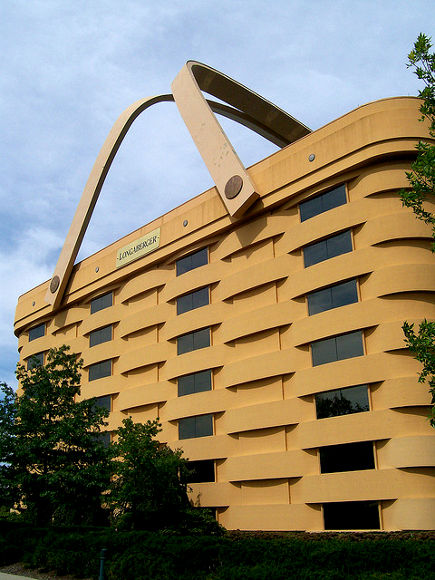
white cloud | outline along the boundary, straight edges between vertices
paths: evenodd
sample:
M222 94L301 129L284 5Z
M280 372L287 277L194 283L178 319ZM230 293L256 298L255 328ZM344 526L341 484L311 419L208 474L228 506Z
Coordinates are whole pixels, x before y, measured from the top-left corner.
M3 349L0 379L13 373L17 342L12 332L13 314L18 295L49 278L95 158L117 116L134 101L145 96L170 91L170 84L187 58L197 59L223 71L271 100L314 129L364 102L397 94L417 94L418 82L405 65L407 54L419 32L433 33L428 27L435 14L434 3L428 0L409 2L393 0L315 0L310 3L300 0L222 0L218 3L205 0L168 0L155 4L141 0L105 0L65 2L54 0L18 0L3 3L0 24L0 112L2 119L2 138L0 142L0 197L1 209L0 272L4 288L0 319L0 339ZM82 256L89 254L211 186L211 180L173 105L164 103L146 112L136 122L116 158L84 241ZM246 165L273 151L250 135L225 123L234 144Z
M0 313L0 346L2 354L0 365L0 379L5 381L12 385L15 384L14 374L15 364L18 358L16 340L12 333L14 317L18 296L51 277L54 264L47 261L54 248L60 244L59 238L53 231L39 228L30 228L22 233L22 237L17 238L0 251L0 279L2 283L2 303Z

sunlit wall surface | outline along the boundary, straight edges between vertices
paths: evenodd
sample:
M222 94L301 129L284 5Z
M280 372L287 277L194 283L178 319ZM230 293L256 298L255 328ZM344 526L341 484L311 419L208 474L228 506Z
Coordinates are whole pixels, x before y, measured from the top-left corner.
M210 508L226 528L277 530L369 529L429 529L434 525L434 437L427 418L430 399L425 385L417 383L419 365L405 349L401 327L404 320L417 322L434 316L435 263L430 248L430 230L402 206L396 190L407 185L404 170L409 168L418 138L425 135L424 125L418 122L418 100L401 97L365 105L254 165L249 171L261 198L240 221L229 218L214 188L76 265L60 311L51 312L44 300L48 281L19 298L15 323L22 362L36 353L41 363L48 348L66 343L84 358L82 397L101 397L100 404L111 409L109 431L113 431L127 415L139 422L159 417L163 427L161 440L181 449L192 464L191 498L197 505ZM116 270L116 250L157 228L161 228L159 249Z

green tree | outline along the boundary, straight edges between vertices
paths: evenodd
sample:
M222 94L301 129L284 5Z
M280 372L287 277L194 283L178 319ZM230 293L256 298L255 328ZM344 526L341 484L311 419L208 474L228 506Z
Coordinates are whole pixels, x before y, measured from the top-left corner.
M419 382L423 383L427 381L432 397L432 412L430 420L432 427L435 427L435 335L435 323L425 320L420 324L417 334L414 330L414 324L404 323L403 328L405 336L405 341L408 347L415 357L423 366L422 370L419 374Z
M418 153L416 159L411 166L412 171L406 173L410 185L410 189L404 189L399 192L403 205L412 209L417 218L432 226L432 234L433 242L432 251L435 251L435 217L424 205L426 201L435 201L435 145L428 141L419 141L417 148ZM409 53L407 66L414 68L415 75L425 83L424 89L418 93L422 101L420 108L421 116L420 120L429 122L429 135L435 139L435 53L429 51L432 49L431 39L424 34L420 34L414 45L414 49Z
M117 438L113 445L116 458L113 462L114 474L107 499L111 508L115 525L124 529L160 529L179 525L189 507L185 474L187 469L186 462L181 456L182 452L178 450L174 451L166 445L159 442L156 437L162 428L158 421L148 421L144 424L134 423L131 418L126 418L117 432Z
M13 429L15 423L17 407L16 406L16 393L6 383L2 382L0 384L0 507L7 508L11 506L18 498L17 491L11 478L11 470L10 468L13 457L14 438Z
M0 431L2 455L1 459L6 462L4 469L5 482L19 495L18 509L27 513L37 524L44 525L51 522L74 523L89 522L100 513L102 492L107 489L110 476L110 451L99 436L107 411L98 407L93 400L76 401L79 395L82 363L75 354L69 353L69 347L64 346L48 351L45 365L17 365L17 375L22 393L14 398L9 389L5 390L6 396L0 404L0 417L4 419L4 428Z
M429 140L419 142L417 146L417 157L411 166L412 171L406 173L410 187L399 192L403 205L412 209L416 217L432 227L432 252L435 252L435 217L424 203L435 201L435 145ZM420 34L415 42L413 50L409 53L407 66L413 68L417 77L423 81L426 87L418 93L422 101L420 108L421 120L429 121L429 134L435 140L435 53L431 52L431 39L424 34ZM405 336L405 342L417 360L423 364L423 368L419 375L419 382L427 382L432 396L432 404L431 425L435 428L435 322L424 320L419 326L418 332L414 328L414 324L404 323L403 328Z

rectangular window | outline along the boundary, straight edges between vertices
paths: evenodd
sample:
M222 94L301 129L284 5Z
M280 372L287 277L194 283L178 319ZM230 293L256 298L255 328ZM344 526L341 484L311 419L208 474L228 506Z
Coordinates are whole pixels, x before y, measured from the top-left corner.
M189 311L209 304L209 287L204 287L204 288L179 297L177 300L177 315L184 313Z
M98 439L99 439L105 448L109 447L111 440L111 433L108 431L104 431L97 434Z
M361 356L364 354L362 337L362 331L356 331L339 335L311 343L312 361L313 366L315 366L327 363L354 357Z
M304 266L307 267L326 260L352 251L352 242L350 229L346 231L315 243L308 245L303 248L304 260Z
M107 409L110 413L111 409L111 402L112 398L111 395L106 395L104 396L96 397L94 401L95 405L99 408Z
M358 302L357 284L355 279L350 281L331 286L311 293L307 295L309 315L315 314L349 304Z
M342 472L371 469L375 467L374 461L373 442L358 442L345 444L327 446L319 448L321 473L327 473Z
M110 292L91 300L90 312L93 314L101 310L112 306L113 302L113 297L112 292Z
M208 262L208 248L204 248L200 250L182 258L176 261L176 275L179 276L191 270L207 264Z
M213 435L213 414L205 414L207 415L202 415L184 418L179 420L179 440L209 436Z
M211 390L211 370L202 371L178 377L178 397L182 396L192 394L199 392Z
M112 360L110 359L108 360L102 361L89 366L89 370L88 379L90 381L96 380L104 377L111 376L112 372Z
M346 194L345 185L343 184L335 188L299 204L301 222L339 206L346 204Z
M30 342L45 335L45 323L41 324L30 329L29 328L28 334L28 338L29 342Z
M91 332L89 336L89 346L92 347L102 343L107 342L112 340L112 325L110 325Z
M177 338L177 353L178 355L200 349L210 346L210 328L205 328L181 336Z
M31 370L36 367L41 366L44 364L44 352L40 352L33 355L27 359L27 370Z
M367 385L358 385L358 386L343 388L315 394L317 419L327 418L332 417L356 413L369 411L368 389Z
M333 502L323 504L324 522L325 530L377 529L380 529L379 509L378 502L364 501L351 501L347 502Z
M190 483L215 482L215 475L214 460L202 460L198 461L190 461L187 463L187 467L190 472L186 477L185 483Z

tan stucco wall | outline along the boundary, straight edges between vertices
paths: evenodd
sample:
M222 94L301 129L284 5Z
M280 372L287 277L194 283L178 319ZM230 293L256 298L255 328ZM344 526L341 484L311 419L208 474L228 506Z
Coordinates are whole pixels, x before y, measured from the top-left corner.
M113 359L113 375L88 383L85 371L81 395L87 397L114 394L109 429L115 429L128 414L139 422L159 416L163 426L161 439L181 449L190 460L216 459L216 483L192 484L192 497L202 505L217 508L219 521L228 528L281 530L294 529L323 530L322 503L342 501L380 501L382 529L432 528L434 521L434 436L426 417L430 400L426 387L417 382L418 363L405 351L401 326L404 320L415 321L434 317L435 263L430 248L430 230L401 205L396 190L407 185L404 169L408 168L418 139L425 134L424 124L418 122L418 100L400 97L365 105L313 133L248 169L261 198L240 221L229 217L213 188L76 265L61 309L53 314L44 300L48 282L21 296L17 305L15 325L21 359L66 342L83 357L85 368L98 361ZM375 470L320 474L318 447L360 441L374 441L376 466ZM371 411L317 420L313 396L316 392L369 383ZM365 356L312 367L310 342L354 330L364 330ZM358 279L359 302L308 317L305 294L352 277ZM347 229L352 229L353 251L307 268L303 265L302 246ZM300 223L297 202L342 183L346 183L348 203ZM158 227L162 228L160 249L116 271L115 250ZM177 423L180 418L213 412L215 436L179 441ZM177 377L212 367L214 390L177 398ZM177 356L176 338L184 333L211 326L211 347ZM210 305L176 316L176 297L209 284ZM207 245L210 263L177 277L174 260ZM113 340L89 349L89 331L113 323ZM89 300L110 290L114 292L114 305L90 316ZM47 335L28 343L28 328L45 320Z

